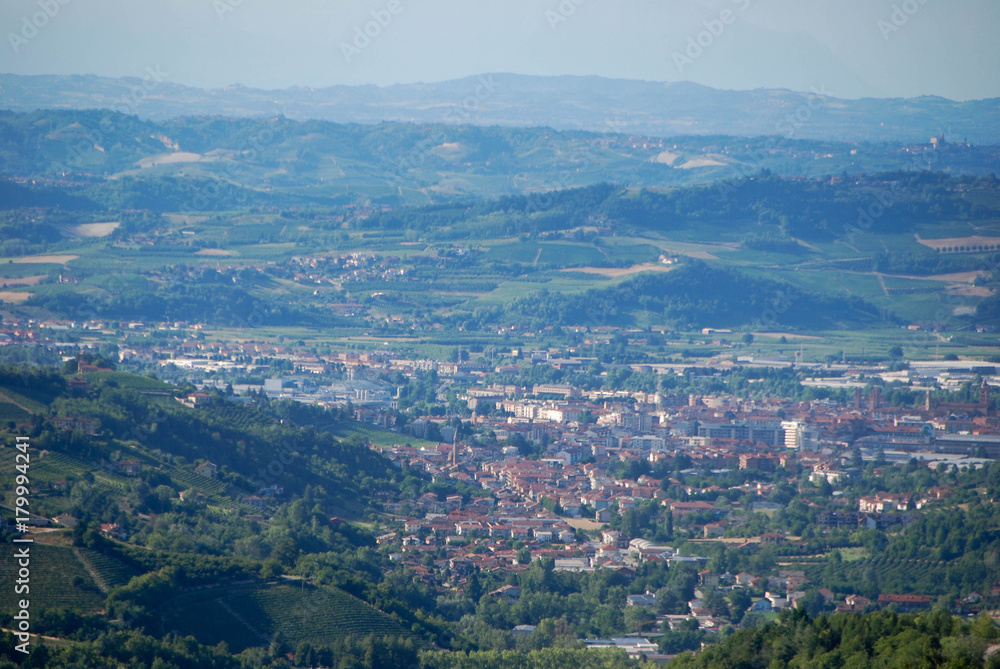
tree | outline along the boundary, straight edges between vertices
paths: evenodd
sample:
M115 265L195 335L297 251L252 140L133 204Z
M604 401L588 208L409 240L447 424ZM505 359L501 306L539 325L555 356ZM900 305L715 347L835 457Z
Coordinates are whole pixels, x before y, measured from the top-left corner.
M740 588L732 590L728 598L730 603L730 617L734 623L738 623L752 604L752 599L746 591Z
M815 618L827 609L827 602L817 589L811 589L807 591L798 604L811 618Z
M624 614L625 630L631 632L636 632L641 634L643 630L651 628L650 623L655 622L656 617L653 611L647 607L635 606L630 606L625 609Z

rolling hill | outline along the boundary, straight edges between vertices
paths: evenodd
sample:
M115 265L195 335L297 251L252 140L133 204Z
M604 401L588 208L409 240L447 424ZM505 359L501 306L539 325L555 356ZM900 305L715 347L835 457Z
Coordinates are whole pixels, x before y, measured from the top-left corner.
M107 108L160 120L186 115L265 116L280 114L296 120L314 119L341 122L467 123L484 126L548 126L559 130L608 131L657 137L730 134L745 136L777 135L822 140L923 142L943 132L977 143L1000 142L1000 102L994 99L960 102L930 96L910 99L841 99L815 93L773 89L742 91L719 90L689 82L669 83L572 76L534 76L494 73L443 82L378 86L342 86L261 90L235 85L220 89L206 90L174 84L161 77L152 91L137 98L130 93L143 80L131 78L115 79L93 76L40 76L0 75L0 107L14 110Z

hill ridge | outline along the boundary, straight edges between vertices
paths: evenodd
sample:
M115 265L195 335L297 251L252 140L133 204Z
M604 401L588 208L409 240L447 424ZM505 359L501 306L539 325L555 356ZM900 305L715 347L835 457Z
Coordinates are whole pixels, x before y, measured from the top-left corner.
M925 141L944 132L979 144L1000 142L1000 105L996 99L956 101L936 96L905 98L837 98L824 92L763 88L744 90L717 89L692 82L664 82L570 75L544 76L503 73L485 73L447 81L395 84L387 86L335 84L330 86L259 89L238 85L207 89L158 80L153 94L136 101L129 95L136 79L100 77L95 75L0 75L0 108L23 111L47 108L115 108L144 118L163 119L193 115L257 117L279 113L296 120L316 119L370 124L385 121L538 127L605 132L612 124L617 131L652 136L735 134L753 136L776 134L808 139L870 141ZM782 122L804 106L809 112L807 121L783 130Z

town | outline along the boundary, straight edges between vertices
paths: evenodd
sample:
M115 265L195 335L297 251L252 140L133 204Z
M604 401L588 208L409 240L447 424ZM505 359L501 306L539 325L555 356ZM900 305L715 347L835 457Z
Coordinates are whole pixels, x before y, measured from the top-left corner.
M626 595L625 610L637 607L631 637L587 640L592 648L619 647L634 657L665 659L673 656L642 635L644 626L711 636L751 615L765 615L809 605L814 610L862 611L882 607L905 612L930 609L939 599L930 593L881 591L874 597L808 576L795 557L833 546L863 542L902 531L929 511L956 505L955 474L987 468L1000 456L1000 422L992 386L1000 386L996 366L979 361L914 361L906 365L769 359L729 355L660 364L616 364L581 355L610 345L544 349L494 349L474 362L459 348L452 362L403 357L380 351L305 352L291 345L214 342L197 338L178 344L118 348L116 365L160 371L193 390L177 398L190 409L292 400L351 417L362 436L375 429L380 438L363 442L399 467L431 482L437 492L422 492L418 483L372 493L379 515L378 549L424 584L442 592L467 592L483 579L498 586L485 594L507 605L515 604L523 591L517 580L538 562L554 573L588 574L605 571L627 585L655 564L693 576L684 589ZM763 381L778 374L822 399L800 399L726 391L725 378L739 372ZM245 513L263 523L287 500L284 486L268 484L238 500ZM948 604L954 612L977 612L993 605L999 586ZM81 347L82 357L64 356L80 375L110 372ZM94 433L92 420L70 416L53 419L57 428ZM517 382L564 371L586 384ZM144 467L134 459L109 464L121 476L137 476ZM888 487L892 471L905 472L915 484L909 490ZM206 460L192 469L203 478L216 479L220 468ZM110 537L125 539L120 528L108 523L100 529ZM715 392L676 392L684 385L716 388ZM518 625L510 633L530 637L536 626ZM618 333L617 337L647 337L648 333ZM626 389L629 380L652 391ZM88 384L78 375L68 383Z

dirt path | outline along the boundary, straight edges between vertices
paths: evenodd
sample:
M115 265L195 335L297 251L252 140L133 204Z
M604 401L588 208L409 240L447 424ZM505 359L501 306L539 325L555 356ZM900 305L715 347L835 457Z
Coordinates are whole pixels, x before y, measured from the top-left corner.
M16 405L23 410L30 414L34 414L35 412L4 393L5 392L0 391L0 402L5 402Z
M246 620L232 607L221 598L215 601L234 617L238 621L242 624L258 638L263 640L265 644L270 643L270 639Z
M878 279L882 289L885 295L888 296L889 292L887 287L884 281L883 275L881 274L877 274Z

